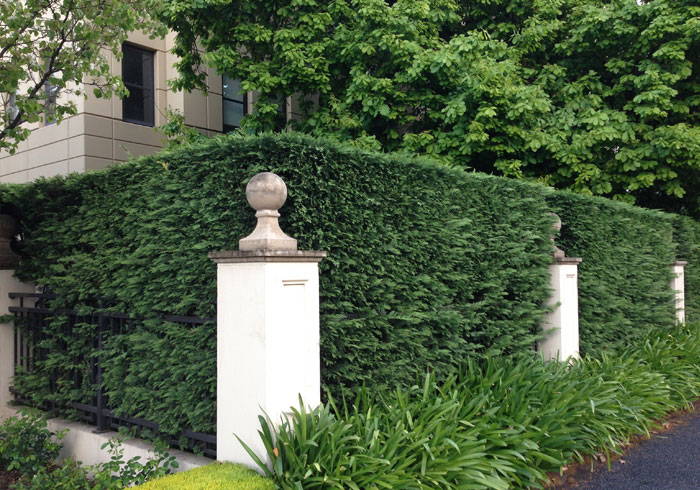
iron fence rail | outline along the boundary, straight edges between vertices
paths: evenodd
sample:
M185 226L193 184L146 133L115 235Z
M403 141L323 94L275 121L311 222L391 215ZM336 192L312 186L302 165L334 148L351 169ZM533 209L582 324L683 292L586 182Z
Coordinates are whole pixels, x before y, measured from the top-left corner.
M125 333L135 324L144 320L121 312L103 311L95 311L84 315L70 309L53 309L48 306L48 301L56 298L54 294L10 292L8 297L19 301L19 306L10 306L9 311L16 317L14 341L14 367L31 373L37 361L45 360L48 353L41 345L44 330L52 319L59 316L66 317L66 322L61 326L63 334L69 335L76 324L90 324L96 326L96 335L92 340L93 352L100 352L106 339L111 336ZM149 430L162 436L158 424L136 416L126 416L114 412L109 406L109 401L103 385L103 371L97 355L90 355L87 361L89 365L89 380L82 379L83 375L77 369L73 371L71 382L77 387L85 381L94 388L89 403L83 400L59 404L55 402L45 403L38 407L32 400L29 393L22 393L15 389L14 394L16 401L23 404L55 412L68 408L73 410L83 421L96 427L96 432L116 430L121 427L143 429ZM186 449L199 452L211 458L216 458L216 435L187 430L183 430L179 434L162 437L169 443L179 446L184 439ZM215 323L217 319L175 315L159 315L157 318L163 321L188 325L200 325L206 323ZM59 381L56 375L52 374L49 380L49 390L55 390ZM59 342L59 348L68 349L67 341ZM86 362L84 355L79 361ZM34 301L33 305L26 305L30 301Z

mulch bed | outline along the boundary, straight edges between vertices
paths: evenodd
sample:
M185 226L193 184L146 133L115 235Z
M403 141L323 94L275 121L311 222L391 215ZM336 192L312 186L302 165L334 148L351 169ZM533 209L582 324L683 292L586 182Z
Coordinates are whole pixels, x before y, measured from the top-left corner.
M624 446L622 454L610 454L610 462L605 455L601 453L594 456L587 456L582 463L573 463L564 467L562 474L551 473L545 488L557 490L567 490L575 488L590 481L594 474L599 471L607 471L609 463L618 461L624 465L626 452L650 438L645 436L634 436L628 444ZM673 412L663 419L658 421L655 429L649 431L652 437L657 434L661 434L686 423L690 417L700 410L700 399L693 404L694 410L684 410Z
M14 484L19 479L20 475L17 471L10 471L0 470L0 490L6 490L10 488L10 485Z

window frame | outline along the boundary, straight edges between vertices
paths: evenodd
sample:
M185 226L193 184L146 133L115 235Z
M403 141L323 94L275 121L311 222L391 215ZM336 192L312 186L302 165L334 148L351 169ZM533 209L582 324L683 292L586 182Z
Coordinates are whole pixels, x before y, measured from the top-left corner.
M132 43L126 42L122 44L122 66L121 73L124 86L128 89L132 88L143 90L143 104L144 120L130 118L125 115L129 97L122 98L122 121L149 127L155 127L155 97L156 93L155 80L155 51ZM142 64L144 55L150 58L150 63L142 66L150 66L150 86L149 86L146 73L144 72L141 80L141 84L127 82L125 78L125 63L127 59L126 53L128 49L141 54ZM148 102L150 95L150 105Z
M222 75L221 79L222 87L221 91L222 95L222 133L226 134L240 128L240 126L235 126L227 125L225 121L225 110L226 102L230 102L243 105L243 117L249 114L248 110L249 94L241 89L241 93L242 99L240 100L233 99L226 97L224 88L225 84L225 78L228 78L232 80L237 80L226 75Z

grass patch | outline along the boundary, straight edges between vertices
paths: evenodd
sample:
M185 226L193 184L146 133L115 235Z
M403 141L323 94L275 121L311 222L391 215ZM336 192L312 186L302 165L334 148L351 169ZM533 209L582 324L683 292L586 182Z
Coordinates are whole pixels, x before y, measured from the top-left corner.
M155 480L150 481L136 488L144 490L176 490L181 489L198 490L272 490L276 488L272 482L253 471L242 466L228 463L214 463L199 468L171 475Z

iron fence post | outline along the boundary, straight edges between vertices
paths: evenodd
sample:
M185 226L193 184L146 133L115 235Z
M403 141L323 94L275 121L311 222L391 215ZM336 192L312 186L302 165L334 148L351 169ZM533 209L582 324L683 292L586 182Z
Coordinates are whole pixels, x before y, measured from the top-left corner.
M102 369L99 357L101 353L103 340L102 336L105 322L105 318L101 311L98 314L97 337L97 347L96 356L94 360L96 369L96 378L95 380L97 389L96 398L96 427L95 433L102 433L109 430L104 412L105 410L105 403L102 382Z

